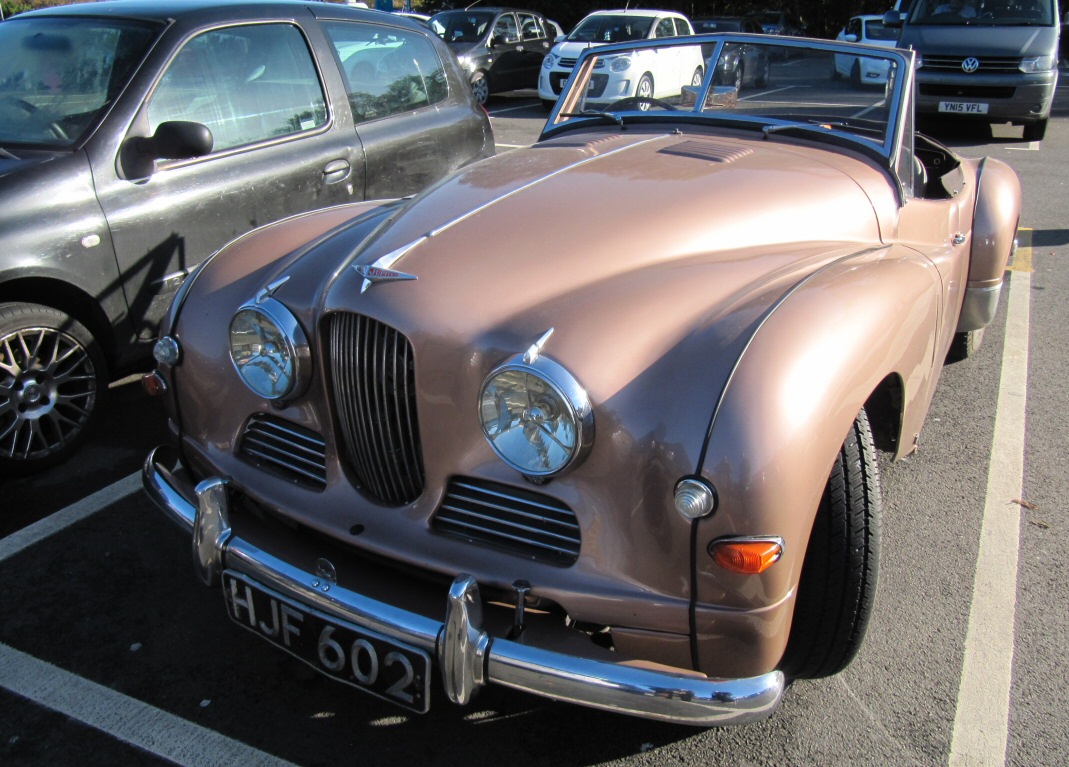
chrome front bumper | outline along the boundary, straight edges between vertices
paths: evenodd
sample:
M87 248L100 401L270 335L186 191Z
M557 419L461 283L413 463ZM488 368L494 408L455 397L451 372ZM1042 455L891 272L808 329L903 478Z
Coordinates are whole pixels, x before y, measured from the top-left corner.
M714 679L691 674L624 665L549 651L486 633L482 624L482 603L477 582L470 575L457 575L443 604L445 619L440 621L381 602L334 583L325 583L323 575L297 568L232 533L226 480L213 477L190 489L164 465L159 448L148 455L143 472L144 487L151 499L192 537L195 569L206 584L216 586L224 569L240 573L303 604L428 652L437 662L449 700L465 705L480 687L491 683L589 707L677 723L706 726L752 723L767 718L776 709L785 689L785 677L778 671L747 679Z

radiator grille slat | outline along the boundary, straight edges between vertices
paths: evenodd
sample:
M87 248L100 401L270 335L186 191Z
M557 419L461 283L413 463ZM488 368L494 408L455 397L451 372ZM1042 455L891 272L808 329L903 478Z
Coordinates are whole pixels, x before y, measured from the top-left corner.
M410 342L393 328L362 315L339 313L328 318L329 356L332 400L340 435L339 446L343 451L342 459L355 475L366 492L382 503L398 506L414 501L424 490L424 475L415 400L414 363Z
M474 479L454 479L449 485L444 499L432 522L433 527L439 531L536 559L560 565L572 565L578 558L581 542L580 528L572 510L558 500L527 490Z
M252 416L246 425L240 443L240 453L262 465L270 467L290 475L304 484L320 489L326 485L326 448L324 439L316 433L274 417L261 414Z

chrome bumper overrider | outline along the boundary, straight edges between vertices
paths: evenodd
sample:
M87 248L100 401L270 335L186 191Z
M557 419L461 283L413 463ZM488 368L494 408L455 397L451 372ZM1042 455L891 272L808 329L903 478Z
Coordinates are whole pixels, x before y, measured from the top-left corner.
M305 604L428 652L437 661L449 700L465 705L479 687L492 683L567 702L659 720L703 726L742 724L766 719L778 705L785 688L784 675L778 671L747 679L715 679L576 657L489 635L482 627L482 605L478 585L471 575L458 574L443 603L444 622L381 602L336 584L325 594L321 575L300 569L241 539L230 530L227 481L213 477L189 489L165 466L158 448L145 460L143 484L152 501L192 536L195 567L205 584L217 585L224 569L240 573ZM197 503L186 500L195 494Z

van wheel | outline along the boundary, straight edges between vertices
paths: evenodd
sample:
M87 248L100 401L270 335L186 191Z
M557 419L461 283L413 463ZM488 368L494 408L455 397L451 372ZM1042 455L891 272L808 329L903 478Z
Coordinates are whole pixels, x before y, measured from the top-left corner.
M106 363L96 341L84 326L63 312L46 306L27 303L0 303L0 475L15 476L29 474L59 463L76 450L97 418L101 395L107 385Z
M946 363L952 363L963 361L973 356L979 349L983 338L984 328L976 330L959 332L955 333L953 340L946 356Z
M781 669L791 679L826 677L842 671L856 655L864 638L876 593L881 533L881 500L874 442L866 413L863 409L858 415L836 458L817 512L802 568L790 634Z

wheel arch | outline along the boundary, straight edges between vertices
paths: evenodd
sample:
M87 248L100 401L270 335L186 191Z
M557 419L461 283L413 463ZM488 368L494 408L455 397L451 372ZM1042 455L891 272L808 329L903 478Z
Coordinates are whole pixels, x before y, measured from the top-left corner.
M0 303L27 303L38 304L63 311L80 322L95 338L104 356L110 372L117 368L119 359L115 328L99 302L84 290L68 282L50 277L36 276L13 278L0 283Z

